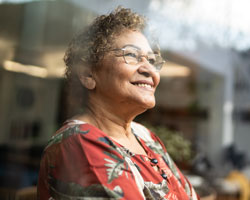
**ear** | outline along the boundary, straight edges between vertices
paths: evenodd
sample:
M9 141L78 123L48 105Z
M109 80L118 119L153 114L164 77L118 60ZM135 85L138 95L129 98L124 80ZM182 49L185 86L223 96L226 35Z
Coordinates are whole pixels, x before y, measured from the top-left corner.
M96 82L93 76L92 71L90 67L81 67L81 68L78 72L78 76L80 81L84 87L90 90L91 90L95 89L96 85Z

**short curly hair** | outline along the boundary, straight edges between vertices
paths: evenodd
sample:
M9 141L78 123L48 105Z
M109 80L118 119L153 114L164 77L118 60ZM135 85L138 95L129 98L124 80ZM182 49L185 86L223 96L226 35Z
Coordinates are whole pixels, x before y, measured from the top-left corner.
M87 91L82 85L78 77L76 68L85 66L94 67L98 66L106 52L112 49L113 41L117 37L122 33L127 30L133 30L143 32L146 25L146 21L145 17L134 12L127 8L123 8L119 6L112 12L106 15L102 15L96 18L93 23L88 26L79 34L74 37L70 43L67 49L64 57L64 61L66 65L65 77L67 81L68 89L68 105L69 107L67 112L69 116L78 112L82 112L80 108L84 108L86 96Z
M66 78L70 78L75 67L79 64L86 64L93 67L103 58L104 54L112 48L113 42L116 37L125 30L134 30L142 32L144 30L146 23L145 17L136 13L132 12L130 9L119 7L114 10L114 11L107 15L102 15L96 18L93 23L89 26L81 33L72 39L66 52L64 57L64 61L66 65Z

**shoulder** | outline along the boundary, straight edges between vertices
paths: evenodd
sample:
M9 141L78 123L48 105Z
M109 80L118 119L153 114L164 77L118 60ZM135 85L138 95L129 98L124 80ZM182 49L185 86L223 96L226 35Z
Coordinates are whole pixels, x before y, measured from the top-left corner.
M95 165L98 160L103 160L104 155L112 153L117 155L115 156L121 157L121 155L117 152L115 144L110 139L106 134L99 129L94 126L87 123L67 123L63 125L49 141L44 151L44 155L49 155L53 157L65 159L66 156L73 160L85 157L90 165Z
M99 161L103 163L103 158L105 155L114 154L118 157L122 157L116 149L114 144L107 136L107 135L97 128L89 124L85 123L72 124L66 123L63 127L59 129L53 137L52 136L43 152L43 158L45 159L54 160L62 162L69 160L76 162L82 160L89 165L96 165Z
M77 137L86 135L91 131L93 132L94 130L90 130L91 128L88 124L84 123L65 123L49 140L45 149L47 149L52 146L63 143L70 139L76 138Z

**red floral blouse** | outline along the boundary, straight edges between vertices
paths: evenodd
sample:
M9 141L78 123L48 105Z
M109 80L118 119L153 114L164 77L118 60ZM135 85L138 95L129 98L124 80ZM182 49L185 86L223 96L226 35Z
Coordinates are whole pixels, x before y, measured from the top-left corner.
M77 200L86 199L115 199L138 200L142 199L153 200L163 199L176 200L196 200L198 198L193 188L177 167L169 156L164 146L158 137L143 126L132 121L131 128L136 137L146 152L147 156L133 153L113 140L105 133L99 129L91 125L81 121L73 120L66 123L51 139L46 147L41 161L38 185L38 199L44 200L63 199Z

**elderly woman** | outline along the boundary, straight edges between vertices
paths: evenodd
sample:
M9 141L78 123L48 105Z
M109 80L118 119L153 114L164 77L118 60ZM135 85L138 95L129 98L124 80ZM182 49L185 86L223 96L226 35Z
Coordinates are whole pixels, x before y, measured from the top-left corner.
M197 196L191 185L172 161L159 138L143 126L133 121L136 116L155 106L155 91L160 80L159 72L164 62L159 53L153 51L143 33L145 22L144 18L128 9L118 8L112 13L98 17L85 31L73 39L65 55L65 62L67 66L66 76L70 82L78 81L88 92L85 112L74 117L66 122L50 140L45 150L41 163L38 186L38 199L86 199L95 199L99 197L110 199L129 199L133 200L148 199L195 200Z

